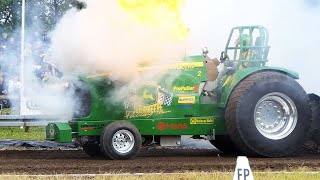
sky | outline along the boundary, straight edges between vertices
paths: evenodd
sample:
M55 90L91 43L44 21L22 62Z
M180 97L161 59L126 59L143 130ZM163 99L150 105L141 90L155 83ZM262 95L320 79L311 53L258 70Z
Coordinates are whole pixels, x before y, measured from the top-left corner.
M182 10L183 20L190 29L190 33L186 50L187 55L200 54L202 47L208 47L210 57L219 57L224 48L231 29L233 26L250 25L261 25L265 27L269 30L269 43L271 47L269 54L269 59L268 66L274 66L286 68L298 72L300 76L299 82L305 89L309 93L313 93L320 94L320 48L318 45L320 41L320 0L231 0L188 0Z

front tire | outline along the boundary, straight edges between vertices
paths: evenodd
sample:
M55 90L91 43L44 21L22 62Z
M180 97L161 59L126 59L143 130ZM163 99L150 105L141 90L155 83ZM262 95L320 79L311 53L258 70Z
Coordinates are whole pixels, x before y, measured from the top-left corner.
M273 157L281 157L290 155L297 151L302 145L310 125L310 113L309 98L301 86L293 79L286 75L276 72L264 71L249 76L239 83L237 87L233 91L229 98L225 114L226 126L231 139L243 154L247 155Z
M112 159L121 160L125 160L134 158L140 150L142 141L141 140L141 136L137 128L132 124L126 121L115 121L104 128L103 132L102 132L100 140L100 144L101 150L106 157L110 157Z

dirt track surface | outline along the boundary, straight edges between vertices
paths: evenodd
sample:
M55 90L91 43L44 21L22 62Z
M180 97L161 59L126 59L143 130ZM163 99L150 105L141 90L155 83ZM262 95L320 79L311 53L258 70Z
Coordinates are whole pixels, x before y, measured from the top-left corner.
M0 174L58 174L101 173L142 173L165 172L201 171L234 171L236 160L236 156L225 155L221 154L218 156L214 150L202 150L160 149L154 150L142 150L138 156L134 160L124 161L107 160L102 158L92 158L88 156L81 150L40 150L4 151L0 151ZM276 171L281 170L290 170L303 167L307 167L311 170L318 170L320 167L320 155L309 155L309 156L289 158L249 158L251 168L255 171L268 169Z

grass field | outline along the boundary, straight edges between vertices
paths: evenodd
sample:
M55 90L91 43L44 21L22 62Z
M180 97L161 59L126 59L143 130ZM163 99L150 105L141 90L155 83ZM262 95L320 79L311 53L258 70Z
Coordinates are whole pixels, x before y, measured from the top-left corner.
M229 180L233 178L233 173L223 172L201 172L197 173L191 172L185 172L187 173L167 174L155 174L133 175L110 175L106 176L100 175L94 177L90 176L65 176L61 175L57 176L43 176L39 177L35 176L17 176L13 175L9 176L0 175L0 179L4 179L15 180L19 179L28 180L30 179L35 180L42 180L44 179L53 180L86 179L97 180L109 179L114 180L129 180L133 179L152 180L172 180L176 179L183 180L187 180L198 179L207 180L218 179L216 180L225 179ZM273 180L302 180L300 179L316 180L320 179L320 173L310 173L302 171L290 173L284 172L273 173L267 172L258 172L254 173L254 179L259 180L266 180L264 179Z
M25 129L17 127L0 127L0 139L9 139L28 140L39 140L37 141L45 140L45 127L30 127L29 132L25 132Z

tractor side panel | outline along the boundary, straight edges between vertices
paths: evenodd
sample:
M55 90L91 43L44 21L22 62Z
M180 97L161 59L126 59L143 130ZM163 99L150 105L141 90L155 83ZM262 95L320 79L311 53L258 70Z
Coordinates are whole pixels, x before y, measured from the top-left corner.
M199 84L206 80L206 71L205 62L202 56L200 56L177 63L162 67L148 67L143 71L157 71L162 76L156 81L138 83L136 87L128 92L128 97L118 104L115 104L109 92L118 87L107 82L90 80L88 83L91 90L91 114L87 117L75 119L72 129L75 135L82 136L99 136L105 126L117 120L127 120L136 126L142 135L210 135L214 132L216 134L225 134L224 119L224 108L219 104L201 104L199 100ZM160 72L164 70L164 75ZM139 105L134 103L139 101Z
M91 103L90 107L91 113L85 117L77 118L78 121L96 121L146 119L180 118L188 116L195 116L212 115L212 110L204 114L200 107L198 88L200 83L206 80L205 64L202 57L198 57L191 60L194 61L184 61L166 66L154 67L148 68L142 71L149 71L158 73L160 77L154 81L138 82L136 86L126 92L126 97L122 100L118 101L113 93L118 87L112 83L108 84L108 82L91 80L87 82L90 91Z
M140 131L141 135L210 135L213 133L217 135L221 135L226 133L224 125L224 121L223 117L219 116L203 116L199 117L195 117L175 118L153 119L132 119L128 121L135 125ZM78 136L100 136L101 132L102 132L103 128L114 121L77 121L77 127L75 130Z

